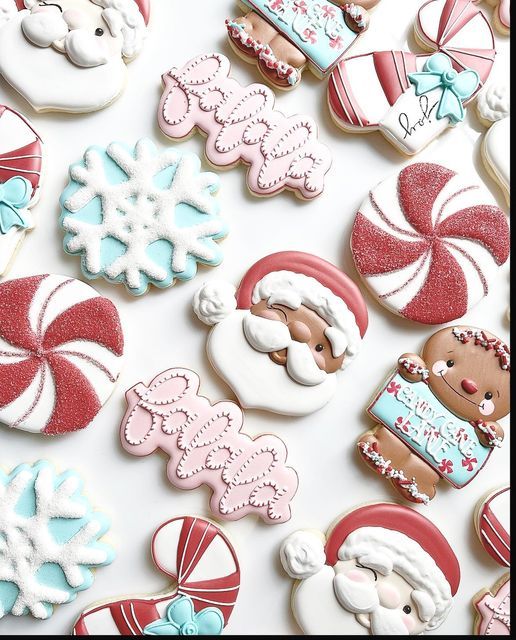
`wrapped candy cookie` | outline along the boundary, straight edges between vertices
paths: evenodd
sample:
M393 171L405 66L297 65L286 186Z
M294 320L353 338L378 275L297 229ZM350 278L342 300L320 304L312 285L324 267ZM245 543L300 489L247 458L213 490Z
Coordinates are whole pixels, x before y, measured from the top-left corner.
M17 11L4 11L0 16L0 75L38 111L60 111L76 113L90 112L104 108L116 100L124 89L127 77L126 63L138 55L145 40L151 0L58 0L54 3L37 0L16 0ZM53 75L49 79L49 68Z
M411 508L389 503L378 503L358 507L340 517L326 534L313 530L297 531L286 538L280 549L280 559L286 573L296 581L291 596L292 611L299 626L306 635L394 635L399 636L416 635L438 628L447 617L460 582L460 569L456 556L444 536L434 524Z
M469 484L486 464L494 448L501 447L504 436L503 428L497 421L510 413L510 347L487 330L463 326L444 328L432 335L424 345L421 356L408 353L399 357L397 369L380 388L368 409L368 413L377 423L376 427L362 436L357 443L359 453L366 464L393 485L395 489L409 501L427 504L436 494L436 486L441 478L459 489Z
M433 53L417 54L404 51L378 51L342 60L331 74L328 91L330 112L337 125L346 132L357 133L379 131L399 150L408 155L416 154L447 129L461 122L465 116L465 109L489 77L495 59L495 45L492 30L485 16L472 0L429 0L419 10L415 24L415 38L422 48Z
M195 294L193 305L197 317L212 328L208 337L206 349L211 363L217 372L233 390L243 408L255 408L292 416L306 415L318 410L328 403L337 391L339 374L357 357L368 325L367 309L361 293L353 281L335 266L313 255L297 252L280 252L261 259L248 270L238 288L223 282L208 283Z
M240 585L240 566L235 550L223 530L216 524L199 517L186 516L173 518L159 527L154 534L151 545L152 559L157 569L167 577L171 584L169 588L158 594L127 597L90 606L80 616L73 627L73 635L83 636L92 635L112 636L163 635L220 635L228 623L238 597Z
M226 20L229 40L235 52L245 60L256 64L265 79L279 89L292 89L300 83L303 71L308 65L317 77L325 78L349 50L356 40L369 27L369 15L367 10L375 6L380 0L360 0L356 3L334 0L323 2L312 0L241 0L244 10L250 10L244 17Z
M28 230L35 226L30 210L38 202L42 180L44 148L42 140L31 124L20 114L6 106L0 105L0 276L7 271Z

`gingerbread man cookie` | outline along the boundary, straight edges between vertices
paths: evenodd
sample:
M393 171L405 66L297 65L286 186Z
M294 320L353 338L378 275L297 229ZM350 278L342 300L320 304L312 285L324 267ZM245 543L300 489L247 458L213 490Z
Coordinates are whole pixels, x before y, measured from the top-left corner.
M226 21L230 44L243 59L256 64L265 79L279 89L292 89L300 83L303 70L307 66L320 78L326 77L352 46L356 40L369 27L369 16L367 10L377 4L380 0L360 0L356 3L350 3L343 0L329 0L325 3L318 0L242 0L243 9L251 11L244 17Z
M289 576L296 580L291 599L294 617L305 634L321 636L330 635L416 635L438 628L447 617L460 582L460 569L456 556L445 538L436 526L416 511L396 504L378 503L355 508L337 520L326 535L315 530L304 530L293 533L281 545L280 556L283 567Z
M340 62L331 74L328 91L330 112L337 125L345 131L355 133L379 131L400 151L409 155L416 154L449 127L455 125L464 119L466 107L489 77L495 56L495 45L492 30L485 16L472 0L429 0L419 10L415 25L416 40L429 54L415 54L404 51L379 51L348 58Z
M443 328L428 339L420 356L405 353L398 359L398 368L381 387L368 409L368 413L378 423L374 430L363 435L358 442L358 450L366 464L391 482L398 492L410 501L427 504L435 495L437 483L441 477L458 489L470 483L486 463L494 448L501 446L505 434L498 421L510 412L510 348L504 342L485 330L463 326Z
M152 556L156 568L171 580L171 587L161 594L135 596L106 602L88 607L80 616L73 628L73 635L84 636L90 635L115 636L161 635L220 635L227 624L237 600L240 586L240 568L236 552L222 529L214 523L199 517L186 516L173 518L159 527L153 537L151 546Z

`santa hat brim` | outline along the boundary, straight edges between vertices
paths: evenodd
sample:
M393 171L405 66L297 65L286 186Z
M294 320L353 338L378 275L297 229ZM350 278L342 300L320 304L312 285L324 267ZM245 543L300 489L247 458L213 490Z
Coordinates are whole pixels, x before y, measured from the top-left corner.
M138 7L143 17L146 25L148 23L150 15L150 0L134 0ZM15 0L18 10L22 10L26 8L23 0Z

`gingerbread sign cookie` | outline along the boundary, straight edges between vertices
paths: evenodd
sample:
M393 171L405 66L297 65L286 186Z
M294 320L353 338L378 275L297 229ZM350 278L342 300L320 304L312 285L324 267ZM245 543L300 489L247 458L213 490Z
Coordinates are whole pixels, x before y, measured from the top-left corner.
M478 503L474 516L475 529L482 545L489 555L499 564L504 567L510 567L510 487L507 486L492 492Z
M141 51L146 34L150 0L55 0L48 2L41 0L16 0L18 11L10 12L0 19L0 74L38 111L90 112L106 107L118 97L125 86L127 74L126 64Z
M161 594L128 597L88 607L74 625L73 635L134 636L220 635L227 624L237 600L240 586L240 569L236 552L223 531L218 525L202 518L188 516L175 518L161 525L154 534L151 546L153 560L156 568L170 579L172 586Z
M460 569L456 556L445 538L436 526L416 511L396 504L378 503L355 508L337 520L327 534L312 530L304 530L293 533L281 544L280 557L286 573L295 580L291 600L294 616L305 635L394 635L398 636L417 635L438 628L447 617L460 582Z
M242 280L238 289L226 283L208 283L197 292L192 306L199 319L212 327L207 342L207 353L214 368L233 390L243 408L256 408L288 415L306 415L323 407L337 391L339 373L357 356L368 325L367 308L358 287L335 266L310 254L295 252L282 252L264 258L251 267Z
M125 393L128 407L120 428L120 437L123 448L134 456L148 456L160 449L171 457L166 470L170 483L177 488L189 490L206 484L212 491L211 510L217 517L228 520L237 520L249 514L256 514L269 524L281 523L290 519L291 511L290 503L297 491L298 481L296 472L287 465L287 448L277 436L265 434L252 438L242 431L244 418L241 409L234 402L222 401L214 404L199 394L200 378L191 370L176 368L165 371L154 378L149 386L139 383Z
M400 151L409 155L416 154L449 127L455 125L464 119L466 107L489 77L495 56L494 35L485 16L472 0L429 0L419 10L415 25L415 37L422 48L433 53L418 54L402 51L379 51L345 59L338 64L330 78L328 93L330 111L337 125L345 131L353 133L379 131Z
M243 59L256 63L261 73L268 82L281 89L292 89L300 83L303 70L307 66L320 78L326 77L347 52L356 40L369 27L369 16L367 10L377 4L380 0L362 0L356 3L349 3L342 0L330 0L323 2L316 0L242 0L243 9L250 10L246 16L226 21L229 40L234 49Z
M510 580L510 574L508 573L490 589L484 589L475 596L473 600L473 605L475 612L474 635L479 635L511 636L511 630Z
M43 168L43 142L30 123L20 114L6 106L0 105L0 276L8 270L9 266L25 236L26 232L35 225L29 210L38 202Z
M358 450L364 461L375 471L390 481L400 494L410 501L427 504L435 495L437 483L441 477L457 488L462 488L473 480L486 463L494 447L500 447L505 433L497 421L510 412L510 347L501 340L486 330L462 326L442 329L430 337L424 346L421 357L414 354L403 354L398 361L398 368L381 387L368 409L368 413L378 423L374 430L363 435L358 442Z
M90 424L112 393L120 372L124 346L123 334L118 313L112 302L81 281L58 275L41 275L0 283L0 422L9 427L46 435L59 435L85 428Z
M430 163L417 163L408 166L399 173L374 187L361 205L353 226L351 241L352 252L357 269L374 295L387 309L407 319L426 324L440 324L458 319L486 295L499 267L507 261L510 251L510 232L506 216L485 188L443 166Z
M241 85L230 76L230 61L222 54L213 53L195 57L180 69L173 68L163 76L164 90L159 107L158 122L163 133L174 140L184 139L198 130L207 136L205 151L208 161L215 166L223 168L242 163L248 165L247 184L252 194L260 196L271 196L287 189L304 199L311 199L321 194L324 187L324 179L331 166L331 156L328 148L319 141L317 125L311 117L300 115L286 116L275 109L275 96L271 89L261 84Z

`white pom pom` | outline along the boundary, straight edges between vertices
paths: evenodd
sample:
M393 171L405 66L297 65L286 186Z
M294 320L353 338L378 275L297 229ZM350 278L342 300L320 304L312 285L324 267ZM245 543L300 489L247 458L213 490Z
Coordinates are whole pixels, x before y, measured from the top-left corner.
M280 550L280 559L284 569L289 576L299 580L308 578L319 572L324 566L326 562L326 557L324 549L324 538L322 534L316 531L304 530L300 530L290 535L282 544Z
M236 296L236 288L232 285L228 283L219 281L205 284L197 291L194 297L193 304L193 309L198 318L206 324L212 326L220 322L230 315L237 307Z

